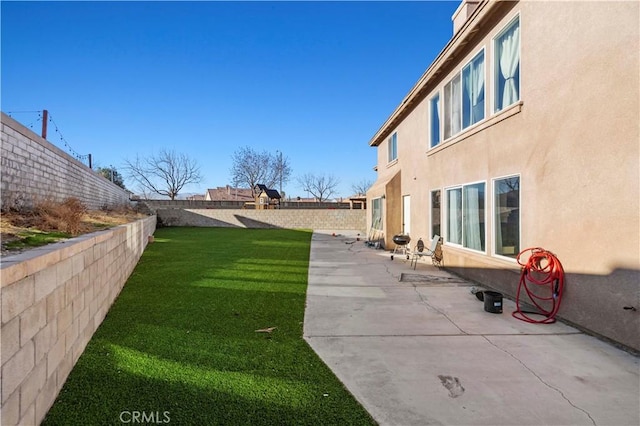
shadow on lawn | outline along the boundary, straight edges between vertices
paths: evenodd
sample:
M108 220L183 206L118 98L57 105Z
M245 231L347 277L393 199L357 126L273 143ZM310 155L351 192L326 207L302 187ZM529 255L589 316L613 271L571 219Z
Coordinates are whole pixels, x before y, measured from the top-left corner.
M122 424L121 413L137 411L152 414L173 424L372 424L369 416L302 339L302 331L307 278L309 232L231 229L166 229L158 230L158 237L167 239L167 243L149 248L71 373L63 389L43 424ZM271 333L256 333L266 327L278 327ZM237 244L227 245L232 238Z
M341 393L302 382L279 382L249 375L242 377L233 377L234 373L221 373L200 368L186 367L192 373L189 379L170 377L149 377L157 370L178 368L170 362L140 354L135 356L144 358L142 362L127 369L123 368L120 362L124 355L113 348L106 354L93 354L97 346L79 361L77 370L82 370L82 374L72 375L42 425L79 425L118 424L127 423L133 412L143 412L148 416L165 419L165 421L147 423L168 423L182 425L246 424L338 424L349 417L348 413L340 413L340 404L335 401ZM87 383L93 384L87 393ZM322 396L328 392L331 398ZM281 398L288 394L291 398Z

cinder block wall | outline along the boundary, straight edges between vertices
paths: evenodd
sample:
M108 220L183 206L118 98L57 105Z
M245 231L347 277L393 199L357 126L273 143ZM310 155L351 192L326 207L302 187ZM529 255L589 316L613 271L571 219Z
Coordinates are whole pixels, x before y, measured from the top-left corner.
M132 223L4 258L0 270L1 286L1 372L2 376L1 397L1 420L3 426L18 425L36 425L42 421L76 362L133 270L146 246L149 237L155 231L156 217L152 216Z
M58 202L70 197L76 197L86 206L91 209L98 209L105 205L109 206L129 203L129 193L111 182L57 147L53 145L7 115L2 112L1 117L0 171L1 206L4 209L16 206L32 206L40 200L50 199Z
M213 209L157 209L158 222L165 226L239 227L250 228L276 228L299 229L350 230L356 230L364 233L366 228L366 210L261 210L223 209L217 210Z

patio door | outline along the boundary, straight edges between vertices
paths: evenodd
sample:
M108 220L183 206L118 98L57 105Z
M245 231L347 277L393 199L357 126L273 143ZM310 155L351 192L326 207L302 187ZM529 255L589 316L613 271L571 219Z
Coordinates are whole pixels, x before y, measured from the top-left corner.
M402 207L403 205L402 216L402 232L405 236L410 234L410 197L411 196L407 195L403 197L403 202Z

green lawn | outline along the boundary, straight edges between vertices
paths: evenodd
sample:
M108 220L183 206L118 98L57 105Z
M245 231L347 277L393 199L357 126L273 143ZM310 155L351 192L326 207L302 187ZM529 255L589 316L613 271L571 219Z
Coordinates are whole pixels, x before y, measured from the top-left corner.
M200 425L260 425L305 424L314 425L374 424L373 420L305 342L302 334L311 232L272 229L258 230L226 228L161 228L155 232L155 243L149 245L123 290L77 363L43 424L48 425L81 425L134 423L134 416L151 424ZM271 333L255 332L268 327L278 327Z
M38 247L50 244L66 239L71 238L72 234L57 231L47 232L36 230L26 230L17 234L18 239L7 243L3 245L9 250L24 249Z

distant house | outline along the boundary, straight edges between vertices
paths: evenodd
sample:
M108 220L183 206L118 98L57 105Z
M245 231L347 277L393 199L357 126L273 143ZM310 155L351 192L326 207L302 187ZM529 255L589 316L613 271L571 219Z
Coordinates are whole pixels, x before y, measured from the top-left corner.
M261 184L257 184L254 189L256 196L256 209L268 209L279 208L281 199L281 196L277 190L268 188L266 185Z
M254 197L250 188L237 188L227 185L224 187L218 187L214 189L208 189L204 196L204 200L209 201L239 201L250 202L254 201Z
M194 194L186 197L186 200L193 201L204 201L205 199L205 195L198 194Z

